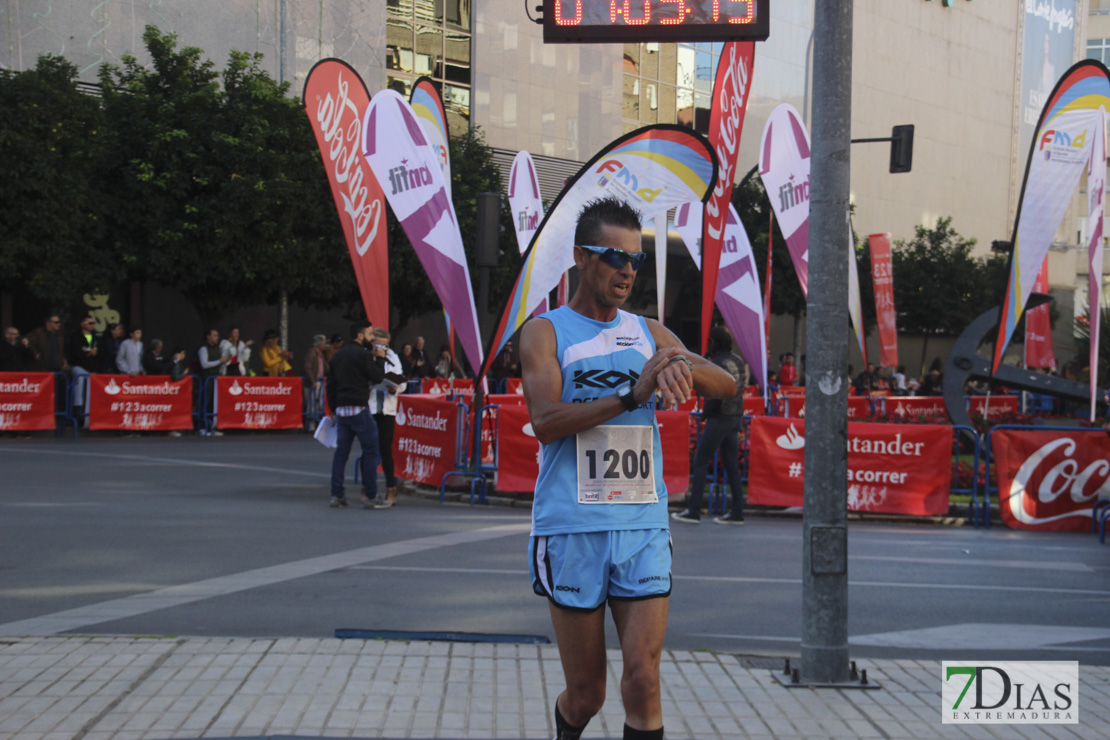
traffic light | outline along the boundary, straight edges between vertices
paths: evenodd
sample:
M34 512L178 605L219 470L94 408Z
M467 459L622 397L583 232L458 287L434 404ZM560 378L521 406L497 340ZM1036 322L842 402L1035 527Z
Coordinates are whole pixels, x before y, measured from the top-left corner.
M897 125L892 128L891 147L889 169L890 173L903 173L911 171L913 150L914 132L914 125Z

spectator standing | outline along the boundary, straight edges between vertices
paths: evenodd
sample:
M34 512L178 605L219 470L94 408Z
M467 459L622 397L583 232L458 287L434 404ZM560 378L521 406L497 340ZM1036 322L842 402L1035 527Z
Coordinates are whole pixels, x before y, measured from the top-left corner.
M171 354L169 367L168 371L173 381L180 381L189 375L189 364L187 361L187 353L182 347L174 347Z
M457 363L452 360L449 347L445 343L441 348L434 370L434 377L442 379L453 379L463 377L462 372Z
M22 372L30 368L34 362L34 354L26 337L21 337L19 331L16 327L12 326L5 329L3 341L0 345L0 372Z
M197 350L196 355L201 380L202 394L206 396L206 414L211 415L214 410L214 402L216 393L215 383L209 384L209 379L219 376L221 368L229 362L230 358L222 357L219 347L220 341L218 329L210 329L206 336L206 342ZM201 436L224 436L220 430L208 430L206 422L202 422L201 426L197 433Z
M120 372L116 362L117 353L124 340L124 329L122 325L117 323L112 323L107 326L98 343L98 361L97 372L104 374L116 374Z
M491 377L497 380L520 376L520 364L519 359L513 351L513 343L511 339L506 342L505 346L495 359L493 365L490 370Z
M709 339L709 360L730 374L736 382L737 391L735 396L726 399L712 398L706 400L704 409L705 425L695 453L688 511L671 514L671 518L679 522L700 524L706 470L711 463L714 455L718 454L732 493L730 513L713 518L718 524L744 525L742 483L739 468L739 437L744 411L743 387L747 385L748 369L742 358L733 353L733 340L726 327L716 326L711 329Z
M255 343L251 340L245 342L240 339L240 331L238 327L231 327L226 338L220 342L221 357L229 357L228 361L220 371L220 375L235 376L249 376L248 365L251 355L251 346Z
M372 353L363 345L371 342L369 322L363 321L353 324L351 331L352 342L339 349L332 357L327 376L327 398L334 417L337 444L332 462L330 507L343 508L348 506L344 488L345 468L354 439L357 437L362 451L362 468L364 487L362 501L364 508L372 508L377 491L378 445L377 429L368 405L371 386L380 383L384 378L384 351L376 349Z
M313 336L311 347L306 351L302 369L303 373L303 384L304 408L309 409L312 414L322 416L324 411L323 404L324 379L328 366L328 362L325 356L325 349L327 345L327 337L321 333ZM309 419L308 424L310 432L315 429L316 423L314 419Z
M896 396L904 396L908 395L909 391L906 384L905 369L905 365L899 365L892 375L892 393Z
M133 377L144 373L142 362L143 354L142 332L141 328L132 326L129 330L127 339L122 342L116 354L116 364L120 372Z
M920 384L918 395L925 396L937 396L942 395L942 376L940 370L935 368L930 370Z
M330 363L331 359L334 355L344 344L344 340L341 334L335 332L329 339L323 350L326 361Z
M412 352L412 376L418 378L427 378L433 375L433 367L424 349L425 341L422 336L417 336Z
M27 337L29 345L34 354L35 369L40 371L55 372L65 371L69 366L67 359L68 343L62 331L61 319L58 314L54 313L46 317L44 325L31 332Z
M166 375L170 374L170 368L172 364L172 360L164 354L164 345L162 340L155 338L150 341L150 348L144 353L142 363L144 371L149 375Z
M74 408L74 416L79 419L84 416L84 410L87 406L88 386L88 375L96 371L99 341L95 333L95 319L86 315L80 321L78 330L71 335L69 341L69 362L72 374L72 404Z
M282 349L279 343L279 336L277 331L273 329L266 329L263 339L264 343L260 353L264 374L271 377L279 377L287 375L292 368L289 361L293 356L292 352Z
M371 412L378 431L380 460L385 475L386 491L385 498L377 497L374 503L374 509L386 509L391 507L397 502L397 485L392 454L392 448L398 401L397 394L403 389L405 382L400 357L389 347L390 335L387 329L375 328L372 332L372 340L376 349L385 351L384 380L371 389L369 401Z
M787 387L795 385L797 380L797 369L795 363L795 359L793 353L786 353L780 356L781 366L778 374L780 386Z
M303 364L303 373L311 385L326 375L328 360L325 350L327 343L327 337L321 333L313 336L311 345L305 353L305 358Z
M400 360L402 367L404 376L407 378L413 377L413 357L412 359L413 346L409 343L402 344L402 349L400 355Z

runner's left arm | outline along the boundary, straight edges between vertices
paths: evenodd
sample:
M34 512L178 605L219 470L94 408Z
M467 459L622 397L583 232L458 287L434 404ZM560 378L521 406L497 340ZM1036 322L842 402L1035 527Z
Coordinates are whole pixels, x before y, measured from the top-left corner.
M701 396L711 398L728 398L736 395L736 384L734 379L726 370L695 353L689 351L674 333L654 319L646 319L658 350L677 348L676 356L681 357L689 362L689 366L684 362L670 361L657 375L657 385L662 395L663 407L670 407L689 398L691 387Z

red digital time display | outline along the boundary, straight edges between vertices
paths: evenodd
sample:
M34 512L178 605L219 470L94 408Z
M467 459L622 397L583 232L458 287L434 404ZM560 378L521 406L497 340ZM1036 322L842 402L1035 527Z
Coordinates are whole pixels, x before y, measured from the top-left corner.
M765 40L769 34L769 0L543 0L544 23L544 41L548 43L589 43Z

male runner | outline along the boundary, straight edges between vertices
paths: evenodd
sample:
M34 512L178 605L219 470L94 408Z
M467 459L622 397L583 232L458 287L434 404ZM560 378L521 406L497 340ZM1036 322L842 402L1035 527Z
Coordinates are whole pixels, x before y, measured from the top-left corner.
M608 600L623 652L622 698L626 713L624 740L662 739L659 667L667 618L671 560L666 493L661 470L662 454L655 414L655 394L658 389L665 407L687 400L693 388L707 397L731 397L737 388L730 374L688 350L660 323L621 311L643 259L639 214L620 199L606 198L590 202L581 212L575 234L574 257L581 281L570 303L524 325L520 341L524 391L534 432L543 446L533 513L530 567L535 593L547 597L567 685L555 702L556 740L576 740L604 702L606 677L603 607Z

